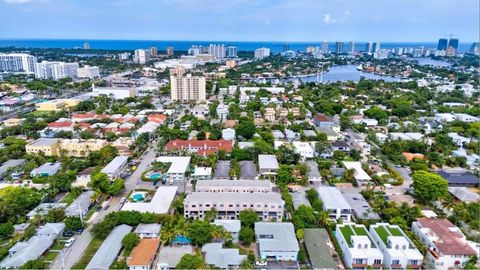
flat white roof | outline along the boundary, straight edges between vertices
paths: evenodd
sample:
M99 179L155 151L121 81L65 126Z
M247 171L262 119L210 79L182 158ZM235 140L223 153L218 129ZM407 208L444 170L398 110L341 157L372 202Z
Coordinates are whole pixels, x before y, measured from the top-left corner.
M187 171L188 165L189 167L191 157L182 157L162 156L164 157L159 157L157 158L157 162L162 162L167 163L165 162L171 163L171 165L167 172L168 173L184 173Z
M116 171L128 161L128 156L117 156L109 163L103 168L101 172L107 174L112 174L116 173Z
M212 172L212 168L210 167L195 167L194 174L193 172L192 176L210 176Z
M177 192L178 188L177 186L160 186L153 197L150 202L129 202L125 203L121 210L124 211L138 211L142 213L146 213L148 212L152 213L161 214L167 213L174 198Z
M262 169L278 169L279 167L279 165L277 159L275 155L258 155L259 168Z
M326 186L322 186L317 188L317 192L318 192L320 198L323 202L324 209L352 209L348 203L343 196L343 195L338 188L334 187Z
M352 162L344 161L343 163L346 169L351 169L355 170L354 177L358 180L371 180L371 177L363 170L362 165L360 162Z

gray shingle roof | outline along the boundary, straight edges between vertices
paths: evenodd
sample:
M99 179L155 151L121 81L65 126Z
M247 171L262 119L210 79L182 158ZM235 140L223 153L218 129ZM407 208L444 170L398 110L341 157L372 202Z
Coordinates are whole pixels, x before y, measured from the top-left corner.
M258 173L255 164L252 162L254 161L241 161L239 162L240 168L240 178L247 179L253 179L258 176Z
M91 204L91 199L94 193L93 191L88 191L84 192L71 203L65 210L66 217L67 216L78 216L86 212Z
M230 161L226 160L219 160L216 165L215 173L214 174L214 178L229 178L230 166Z

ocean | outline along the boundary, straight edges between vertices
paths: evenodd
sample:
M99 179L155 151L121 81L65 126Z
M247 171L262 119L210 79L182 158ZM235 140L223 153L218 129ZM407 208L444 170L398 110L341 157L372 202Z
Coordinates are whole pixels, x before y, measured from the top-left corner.
M193 45L200 45L207 46L210 44L215 44L236 45L239 51L252 51L257 48L264 47L270 48L272 52L282 52L286 44L290 50L299 51L305 51L307 46L320 46L321 42L271 42L237 41L180 41L158 40L104 40L58 39L0 39L0 47L35 48L62 48L66 49L77 48L82 48L84 42L89 42L92 49L117 50L133 50L141 48L146 48L154 46L160 50L164 50L171 45L175 50L184 51L188 50ZM423 46L427 48L436 48L437 42L413 42L405 43L385 42L381 44L381 48L389 49L399 47L418 47ZM471 43L459 43L459 52L465 52L469 50ZM365 47L365 42L357 42L357 50L363 50ZM334 51L335 47L335 42L329 42L330 51ZM344 48L348 49L348 43L344 43Z

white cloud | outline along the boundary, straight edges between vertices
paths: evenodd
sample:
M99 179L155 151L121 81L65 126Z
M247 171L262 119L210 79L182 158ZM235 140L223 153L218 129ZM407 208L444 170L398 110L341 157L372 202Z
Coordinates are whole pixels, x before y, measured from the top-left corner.
M10 4L14 5L12 4L22 4L32 2L35 0L3 0L5 3L10 5Z
M334 22L330 14L326 14L325 13L324 18L323 20L325 24L335 23Z

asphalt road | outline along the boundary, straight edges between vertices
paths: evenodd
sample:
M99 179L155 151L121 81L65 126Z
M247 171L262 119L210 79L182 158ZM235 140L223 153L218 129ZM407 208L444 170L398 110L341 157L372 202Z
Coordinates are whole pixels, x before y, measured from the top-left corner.
M151 163L155 157L155 151L151 148L144 153L144 154L141 158L136 170L132 174L125 182L125 191L120 195L112 198L108 204L110 207L105 210L105 208L98 212L96 216L89 226L85 229L81 235L75 237L76 239L72 246L63 250L63 257L61 252L55 261L50 264L49 269L71 269L75 264L83 255L86 249L93 238L91 231L92 225L102 221L106 215L111 212L120 210L121 206L120 199L141 184L141 175Z

